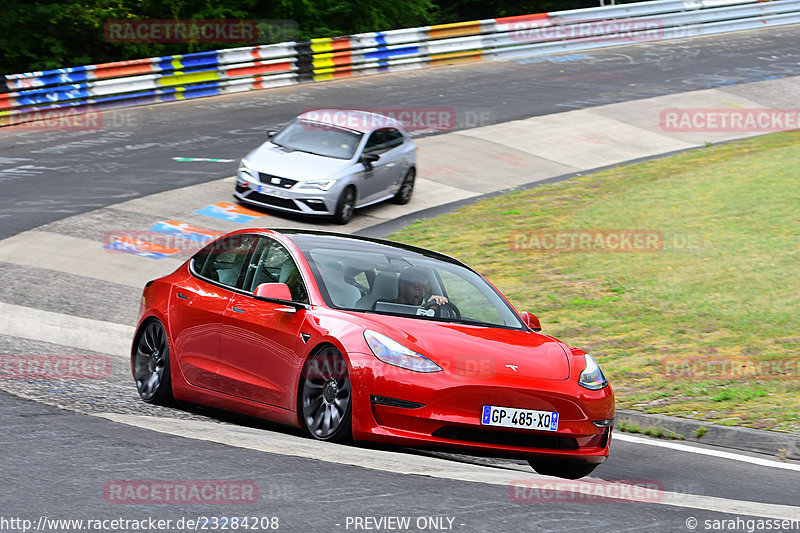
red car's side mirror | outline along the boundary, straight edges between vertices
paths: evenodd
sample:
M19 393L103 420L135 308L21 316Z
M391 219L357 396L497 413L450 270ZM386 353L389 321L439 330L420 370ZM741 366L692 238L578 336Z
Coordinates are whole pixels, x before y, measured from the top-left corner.
M292 298L290 290L287 284L283 283L262 283L255 288L254 297L278 300L292 301Z
M522 312L521 316L524 322L528 327L534 331L541 331L541 325L539 319L534 315L530 313L526 312Z

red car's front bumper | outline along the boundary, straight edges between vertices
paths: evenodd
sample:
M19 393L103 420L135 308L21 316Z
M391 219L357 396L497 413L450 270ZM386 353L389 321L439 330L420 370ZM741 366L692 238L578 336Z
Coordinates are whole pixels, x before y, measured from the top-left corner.
M592 422L614 419L614 398L610 386L598 391L591 391L579 386L574 380L552 380L470 372L453 368L437 373L419 373L385 364L376 364L372 355L350 353L353 390L353 435L355 439L416 446L430 446L467 449L477 452L517 456L551 456L592 463L602 463L609 454L611 427L599 427ZM481 414L485 405L559 412L558 430L554 432L518 429L481 425Z

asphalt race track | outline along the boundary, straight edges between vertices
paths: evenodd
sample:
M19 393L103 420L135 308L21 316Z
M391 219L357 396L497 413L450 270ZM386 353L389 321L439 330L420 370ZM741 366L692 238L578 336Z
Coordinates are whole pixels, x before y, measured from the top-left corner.
M182 518L249 516L279 517L281 531L354 531L345 527L348 517L412 516L414 524L421 517L453 517L452 531L687 531L686 520L758 519L741 512L732 500L761 501L760 512L786 517L792 507L769 509L767 503L796 504L798 471L759 467L671 452L657 452L649 447L616 442L611 460L596 472L599 478L657 483L663 491L706 496L687 496L688 503L711 504L725 513L653 503L553 501L538 502L512 498L507 483L532 478L526 471L493 469L503 476L499 484L462 482L444 476L432 467L428 475L408 475L268 453L171 436L79 415L4 395L1 405L6 430L0 440L4 450L4 476L7 488L0 502L5 516L23 516L36 522L40 515L52 518L152 518L178 520ZM111 505L104 500L103 486L113 479L222 479L255 481L259 485L260 500L254 505ZM401 460L412 465L420 456L404 455ZM326 453L336 455L338 446L329 445ZM460 466L444 463L442 470Z
M567 490L599 491L611 499L552 496L553 479L535 475L525 462L399 449L322 444L264 422L196 408L182 410L151 407L139 401L125 362L143 282L178 265L187 255L155 261L142 257L106 253L100 248L104 233L119 228L147 228L154 220L174 219L226 231L236 225L203 219L193 207L231 199L231 179L238 159L262 140L265 132L309 107L413 107L454 109L457 123L437 138L495 124L698 90L730 88L732 97L753 97L771 82L800 75L800 26L670 42L633 45L606 50L457 66L271 90L105 113L98 129L57 131L0 130L0 259L0 353L12 355L85 355L108 359L114 371L106 379L45 382L0 380L2 468L0 498L0 531L22 531L22 523L3 523L12 518L30 520L28 531L87 531L92 527L51 523L59 519L172 520L157 531L219 530L234 517L256 517L260 529L303 532L370 531L711 531L800 530L800 464L772 457L616 433L611 458L589 478L595 484L608 480L616 485L569 485ZM108 486L133 480L229 480L257 486L257 498L247 502L120 503ZM398 206L376 206L346 230L362 229L369 220L405 215ZM253 224L308 227L317 223L267 213ZM634 500L617 496L632 487L650 488ZM429 136L419 133L429 150L444 150ZM796 99L796 93L772 92L777 101ZM103 532L149 529L106 525ZM436 182L437 190L454 193L458 189ZM173 158L224 159L230 162L177 160ZM572 171L551 162L553 173Z

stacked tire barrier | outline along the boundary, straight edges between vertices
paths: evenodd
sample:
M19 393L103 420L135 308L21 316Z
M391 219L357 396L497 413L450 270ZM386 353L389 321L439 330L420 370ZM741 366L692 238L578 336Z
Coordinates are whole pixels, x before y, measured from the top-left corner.
M473 61L509 58L606 47L800 23L800 0L656 0L629 4L510 17L312 40L134 60L19 74L6 75L4 92L0 93L0 125L11 125L39 119L52 112L74 113L179 100L334 79Z

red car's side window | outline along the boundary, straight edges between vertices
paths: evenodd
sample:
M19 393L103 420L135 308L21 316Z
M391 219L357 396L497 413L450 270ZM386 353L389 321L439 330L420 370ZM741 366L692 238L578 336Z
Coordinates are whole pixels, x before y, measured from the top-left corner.
M227 238L219 240L209 248L200 252L195 258L194 266L198 275L211 281L220 283L230 287L235 287L239 279L242 267L247 261L249 253L254 243L255 235L234 235Z
M236 287L251 293L262 283L284 283L288 285L293 301L304 303L308 303L308 294L299 269L287 250L278 242L266 237L260 237L252 255L241 284Z

